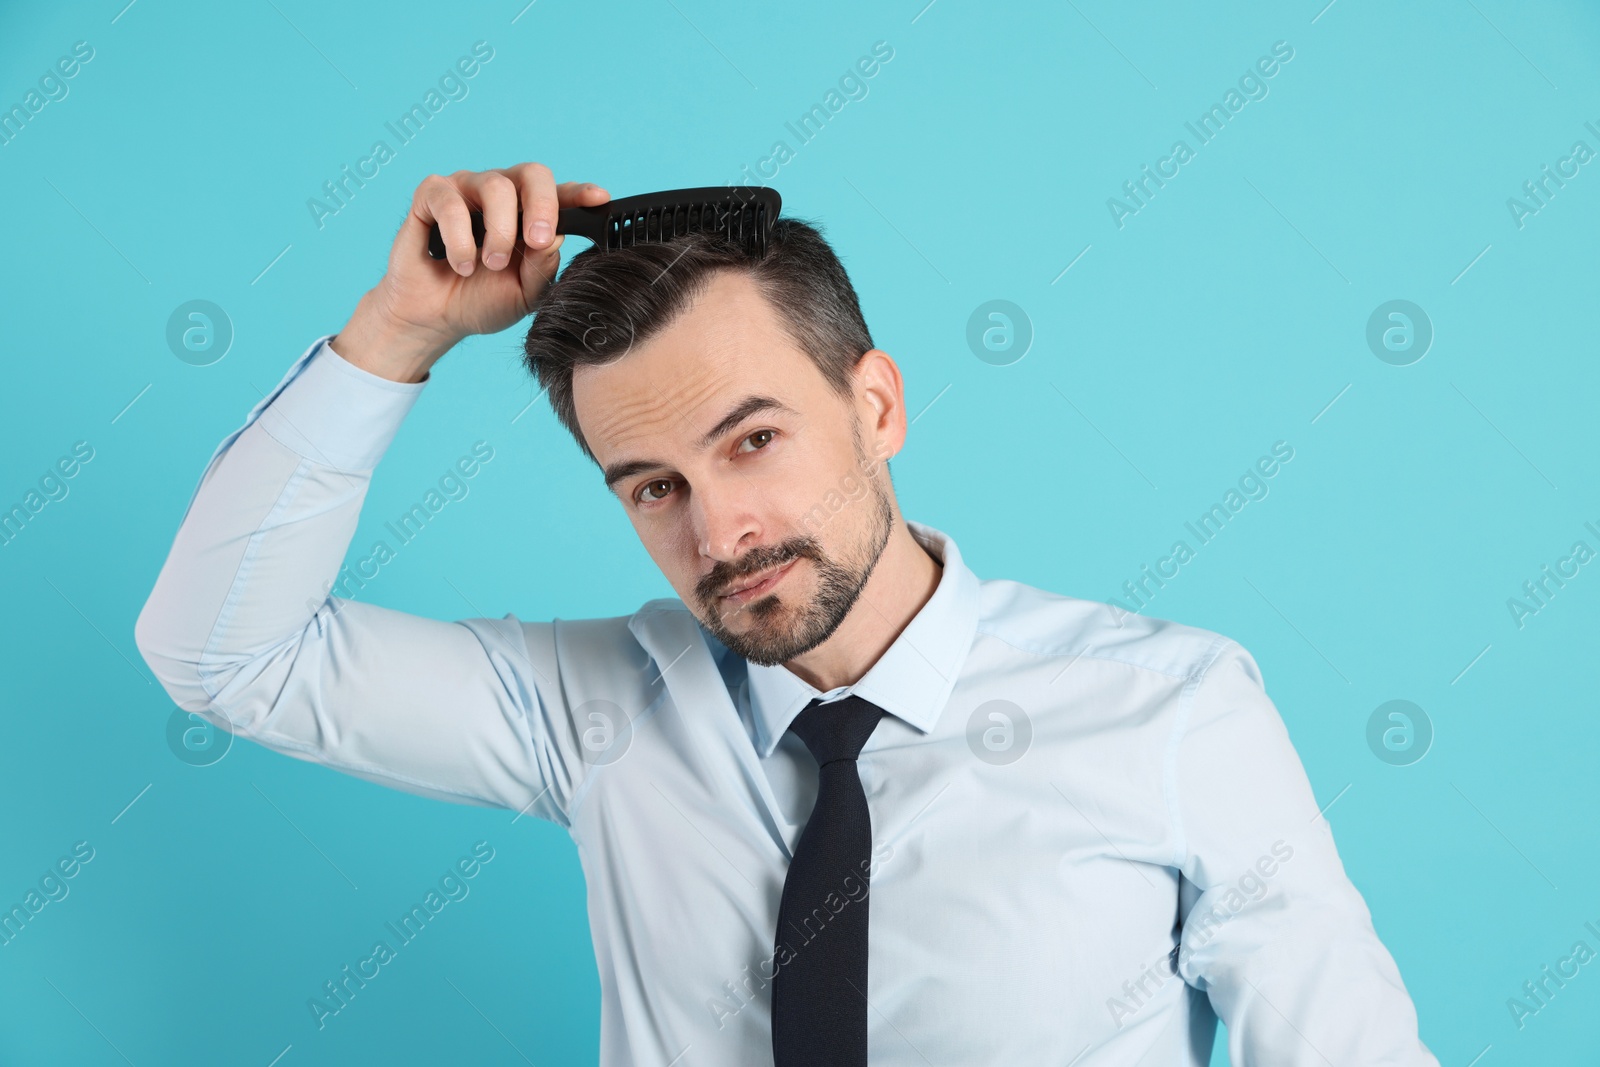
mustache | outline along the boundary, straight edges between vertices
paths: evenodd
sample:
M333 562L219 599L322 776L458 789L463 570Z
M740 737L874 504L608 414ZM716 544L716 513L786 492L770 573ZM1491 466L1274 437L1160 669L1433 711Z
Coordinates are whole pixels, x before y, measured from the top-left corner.
M752 549L734 563L719 562L698 584L697 592L703 600L711 601L730 585L742 579L800 558L818 559L818 549L810 539L795 539L771 547Z

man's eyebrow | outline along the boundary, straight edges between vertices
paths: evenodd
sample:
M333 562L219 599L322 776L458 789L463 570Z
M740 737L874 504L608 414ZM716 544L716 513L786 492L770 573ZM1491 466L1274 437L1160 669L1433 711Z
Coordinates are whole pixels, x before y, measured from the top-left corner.
M703 451L727 433L754 415L770 412L798 416L798 412L775 398L765 395L753 394L745 397L732 408L705 434L694 444L697 450ZM605 485L612 490L616 483L637 474L667 466L664 461L641 459L611 464L604 469Z

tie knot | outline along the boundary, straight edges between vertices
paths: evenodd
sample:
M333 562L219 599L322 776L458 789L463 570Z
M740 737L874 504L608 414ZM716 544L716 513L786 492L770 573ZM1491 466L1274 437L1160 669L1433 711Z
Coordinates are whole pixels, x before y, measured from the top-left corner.
M850 695L825 704L820 698L812 700L796 717L788 729L802 739L820 765L839 760L855 760L885 713L883 709L859 696Z

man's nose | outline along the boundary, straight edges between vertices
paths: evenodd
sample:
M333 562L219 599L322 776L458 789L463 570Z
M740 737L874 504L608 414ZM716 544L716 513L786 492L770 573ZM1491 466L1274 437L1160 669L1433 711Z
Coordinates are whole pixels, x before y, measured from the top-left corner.
M739 557L753 545L760 543L763 533L759 505L762 497L745 478L735 474L691 492L691 509L701 555L719 561L730 561Z

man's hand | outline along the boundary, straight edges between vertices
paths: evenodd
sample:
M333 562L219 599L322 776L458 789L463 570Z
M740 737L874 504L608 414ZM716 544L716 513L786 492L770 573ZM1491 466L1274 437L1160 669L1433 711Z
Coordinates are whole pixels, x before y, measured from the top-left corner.
M530 161L509 168L428 176L417 188L408 214L391 249L386 276L364 295L351 319L334 340L339 356L374 374L401 382L420 382L436 360L467 335L500 332L527 316L558 270L563 236L555 234L559 207L595 206L610 200L608 191L591 183L555 183L549 167ZM426 251L430 227L437 220L447 251L446 261L433 260ZM485 235L481 251L474 242L469 211L483 212ZM520 209L525 232L516 231Z

